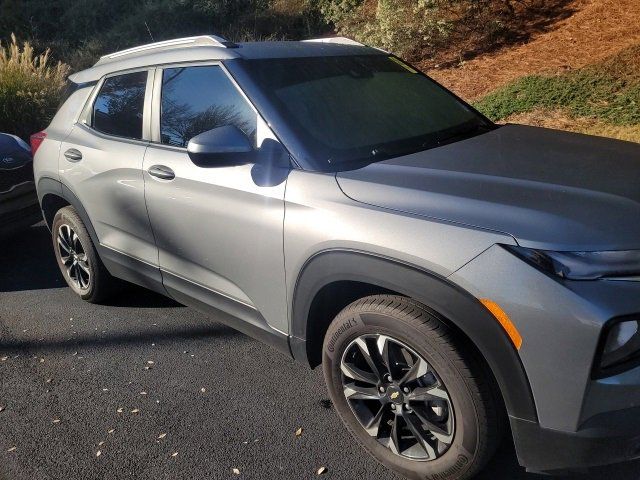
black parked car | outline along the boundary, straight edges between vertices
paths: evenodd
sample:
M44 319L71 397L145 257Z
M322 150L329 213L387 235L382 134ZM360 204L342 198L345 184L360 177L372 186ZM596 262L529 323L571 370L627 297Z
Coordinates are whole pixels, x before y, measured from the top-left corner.
M6 235L33 224L42 219L35 188L31 150L28 144L19 138L10 134L0 133L0 235Z

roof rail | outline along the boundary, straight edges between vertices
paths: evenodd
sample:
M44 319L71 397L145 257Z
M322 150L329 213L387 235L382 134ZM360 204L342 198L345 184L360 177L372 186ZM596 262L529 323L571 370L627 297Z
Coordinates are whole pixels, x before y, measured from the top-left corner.
M347 45L366 46L361 43L346 37L327 37L325 38L316 38L312 39L302 40L304 42L324 43L333 44L342 44Z
M152 43L135 47L105 55L100 58L101 61L113 59L132 54L155 49L160 49L166 47L176 46L199 45L205 45L226 48L236 48L238 45L223 38L218 36L208 35L203 36L199 36L180 38Z

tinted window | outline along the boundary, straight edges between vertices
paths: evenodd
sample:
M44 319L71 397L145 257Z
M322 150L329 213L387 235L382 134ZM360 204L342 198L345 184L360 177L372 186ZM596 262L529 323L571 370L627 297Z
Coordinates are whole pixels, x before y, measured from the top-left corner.
M319 170L339 169L423 150L485 132L493 126L482 117L430 79L393 56L355 56L269 59L248 60L246 64L250 74L305 147Z
M161 135L162 143L185 147L190 139L201 133L220 126L235 125L254 140L258 117L248 103L219 66L202 66L165 69L163 73L161 124Z
M103 84L94 105L93 114L93 127L97 130L104 133L117 136L138 139L142 139L143 112L145 91L147 78L147 71L120 75L107 78Z

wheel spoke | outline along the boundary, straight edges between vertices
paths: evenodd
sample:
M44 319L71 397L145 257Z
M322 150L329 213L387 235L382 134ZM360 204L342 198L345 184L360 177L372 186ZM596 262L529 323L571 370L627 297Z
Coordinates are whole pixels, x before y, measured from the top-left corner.
M378 379L382 379L387 371L385 367L378 361L373 357L377 355L375 350L370 350L368 345L366 341L359 337L356 341L356 345L357 345L362 355L374 374Z
M431 387L421 387L417 388L410 393L407 397L409 401L415 401L444 400L448 402L450 401L448 393L438 385L435 385Z
M344 390L345 396L350 400L381 400L382 396L376 387L364 387L358 386L354 384L345 385Z
M87 262L85 261L79 260L77 264L78 264L79 268L83 270L87 275L87 276L91 274L90 273Z
M432 433L434 437L435 437L442 442L447 444L451 444L452 437L451 433L444 428L436 424L422 408L431 408L429 407L413 407L413 412L428 431Z
M400 381L400 385L404 385L414 381L425 375L429 372L429 367L428 363L420 358L417 358L415 362L404 376Z
M377 413L365 427L368 434L377 438L379 434L381 424L385 415L386 408L383 404Z
M63 236L59 234L57 238L57 242L60 248L64 250L64 251L67 255L70 254L70 248Z
M437 456L434 448L429 442L426 437L419 419L414 415L407 412L403 412L403 417L409 429L416 440L426 453L429 459L433 459Z
M394 453L399 454L401 453L400 446L400 435L398 421L398 417L394 417L393 423L390 434L389 443L389 447Z
M376 374L372 372L368 372L361 369L351 364L345 363L347 362L342 362L341 367L342 373L346 376L355 380L370 384L377 384L379 380Z

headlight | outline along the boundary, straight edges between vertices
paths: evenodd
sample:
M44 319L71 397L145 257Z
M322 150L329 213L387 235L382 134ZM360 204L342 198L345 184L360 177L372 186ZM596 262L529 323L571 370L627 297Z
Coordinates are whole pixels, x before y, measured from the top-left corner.
M596 376L600 377L612 375L632 368L640 364L640 324L637 318L625 320L626 319L615 320L604 330L601 343L599 349L599 355L596 361Z
M640 250L620 251L585 252L558 252L532 249L521 247L507 246L509 250L540 269L566 279L579 280L591 280L610 277L627 277L640 275Z

